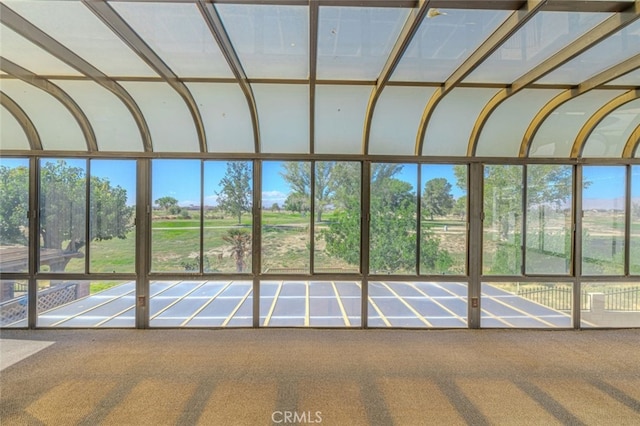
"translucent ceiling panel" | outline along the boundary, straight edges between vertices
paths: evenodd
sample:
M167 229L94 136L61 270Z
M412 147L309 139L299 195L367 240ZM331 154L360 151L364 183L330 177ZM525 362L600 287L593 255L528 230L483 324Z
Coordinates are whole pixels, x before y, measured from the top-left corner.
M391 8L331 7L320 7L319 16L317 73L318 79L351 80L375 80L379 75L396 41L400 31L409 13L409 9Z
M233 75L212 34L195 4L175 3L160 3L112 2L111 4L117 11L179 77L220 77L233 78Z
M16 33L3 25L0 25L0 55L5 58L38 75L52 75L79 76L82 74Z
M581 128L594 112L612 99L625 92L613 90L594 90L571 100L560 106L548 116L537 131L531 144L530 157L543 157L568 158L575 140Z
M621 158L624 147L631 134L640 123L640 100L635 100L620 107L605 117L595 128L586 141L583 152L583 157L608 157Z
M73 1L10 1L6 3L11 8L44 31L53 38L70 49L109 76L156 76L155 72L150 68L96 16L85 6L81 2Z
M257 106L261 138L261 153L309 153L309 85L261 84L253 84L253 89Z
M222 152L251 153L255 152L253 128L247 100L239 86L234 83L188 83L187 85L192 93L198 105L204 122L209 152Z
M607 38L595 46L554 71L538 81L541 83L560 84L578 84L586 80L590 77L640 53L640 21L637 21L622 30Z
M628 73L614 80L610 81L607 85L622 85L635 86L640 87L640 69Z
M154 152L200 152L199 143L195 128L195 124L183 100L168 84L157 82L121 82L123 86L133 97L141 109L150 130Z
M491 55L473 72L467 77L466 82L510 83L585 33L610 15L603 13L553 12L539 12Z
M18 80L2 79L1 90L12 98L25 112L32 121L39 134L44 150L64 150L87 151L87 144L78 123L72 115L57 99L40 89Z
M22 127L13 115L3 107L0 107L0 149L5 150L30 150L30 146L26 134Z
M383 154L415 155L416 138L420 121L425 107L435 88L419 87L387 86L382 93L377 103L372 121L369 144L369 154Z
M362 146L363 126L366 110L372 87L368 86L318 85L316 89L315 122L315 152L330 154L357 154L362 153Z
M466 156L472 128L481 110L498 89L459 88L451 91L437 106L428 124L422 151L422 155L439 156Z
M296 6L215 4L221 17L225 28L240 59L245 72L249 78L263 78L304 79L308 77L309 55L309 42L308 7Z
M143 147L140 132L129 110L116 96L101 86L91 81L65 80L57 80L53 82L59 86L71 96L87 116L95 133L99 151L131 151L138 152L143 151Z
M542 89L525 89L501 103L488 118L480 135L476 149L476 156L518 157L521 143L525 132L532 119L545 104L560 92L560 90Z
M440 9L443 14L430 18L425 18L400 62L393 73L392 80L399 81L415 81L444 82L453 72L504 20L511 12L503 11L450 9Z

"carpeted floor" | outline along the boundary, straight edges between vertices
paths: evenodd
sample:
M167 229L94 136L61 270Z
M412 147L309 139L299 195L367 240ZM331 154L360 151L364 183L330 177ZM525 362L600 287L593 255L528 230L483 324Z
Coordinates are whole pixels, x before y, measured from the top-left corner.
M0 420L1 425L256 425L275 424L374 425L541 424L640 425L640 330L546 331L504 330L461 330L453 331L272 329L214 330L2 330L2 339L23 340L25 347L36 344L36 352L6 367L1 373ZM15 341L2 347L5 355L13 351Z

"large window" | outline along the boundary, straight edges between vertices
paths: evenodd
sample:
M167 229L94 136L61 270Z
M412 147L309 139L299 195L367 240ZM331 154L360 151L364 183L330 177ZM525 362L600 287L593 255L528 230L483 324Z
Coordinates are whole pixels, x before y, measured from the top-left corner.
M29 224L28 220L29 200L29 164L27 159L20 159L0 158L0 272L28 272L28 234Z
M582 272L586 275L624 275L625 250L624 245L625 238L626 168L622 166L584 166L583 171L583 194L582 217L583 222L582 231L583 246L582 253Z
M630 273L634 275L640 275L640 166L634 166L631 168L632 172L631 193L631 208L630 217L631 215L630 236Z
M417 247L416 243L417 225L417 165L413 164L385 163L373 163L371 170L370 270L374 274L416 274Z
M600 327L612 328L621 327L640 327L640 282L617 283L599 282L595 283L581 283L581 327L589 328Z
M521 274L522 255L521 248L523 170L522 166L508 165L491 165L484 168L484 212L483 233L483 273L497 275L517 275Z
M563 165L529 165L526 170L527 174L526 194L526 274L566 274L570 273L572 245L572 167Z

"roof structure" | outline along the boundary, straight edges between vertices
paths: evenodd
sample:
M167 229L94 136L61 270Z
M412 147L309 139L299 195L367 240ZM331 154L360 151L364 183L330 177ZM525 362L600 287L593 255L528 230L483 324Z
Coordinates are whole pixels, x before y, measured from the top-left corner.
M640 133L640 1L578 0L458 0L199 0L39 1L1 0L0 5L0 152L4 155L39 155L45 153L130 156L259 156L291 155L449 157L546 158L639 158Z

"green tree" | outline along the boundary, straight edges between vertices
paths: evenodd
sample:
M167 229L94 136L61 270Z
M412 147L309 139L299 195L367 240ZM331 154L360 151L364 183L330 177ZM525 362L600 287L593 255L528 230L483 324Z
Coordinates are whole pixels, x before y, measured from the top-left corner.
M294 191L294 193L289 194L284 204L284 209L292 212L305 213L310 210L309 201L308 195L298 193Z
M431 221L435 215L440 216L446 216L454 206L454 199L451 193L452 185L444 178L435 178L426 182L422 199L422 211L425 215L429 215Z
M63 159L44 163L40 170L40 241L43 248L60 250L70 254L78 253L88 240L106 240L114 238L126 238L126 234L132 227L133 207L126 205L126 190L118 186L112 186L108 180L93 176L90 180L90 219L89 234L85 233L87 215L86 206L87 180L84 168L70 166ZM28 244L24 231L28 225L27 217L29 188L28 181L28 169L24 167L9 168L0 166L0 191L2 216L0 220L0 241L4 244L11 243ZM68 256L58 262L50 265L51 272L63 271L72 256Z
M168 196L164 196L155 200L155 204L159 206L161 209L169 211L171 209L178 206L178 200L173 197Z
M281 211L279 204L277 202L272 204L271 209L272 212L280 212L280 209Z
M223 236L223 240L232 245L232 256L236 263L236 272L243 272L247 266L245 260L251 249L251 234L245 230L235 228L237 229L229 229L226 235Z
M292 197L290 194L289 208L285 202L285 208L288 210L304 212L305 203L301 200L309 200L311 192L311 166L309 162L285 162L283 165L284 171L280 174L290 186L292 191ZM315 163L315 185L314 189L315 207L315 222L321 222L323 213L327 207L332 202L336 185L333 180L333 171L337 162L329 161L319 161Z
M227 165L225 176L221 179L220 184L221 190L215 194L218 196L218 204L222 210L226 211L238 218L238 224L241 224L242 213L251 212L252 206L251 171L248 162L242 161L229 161Z

